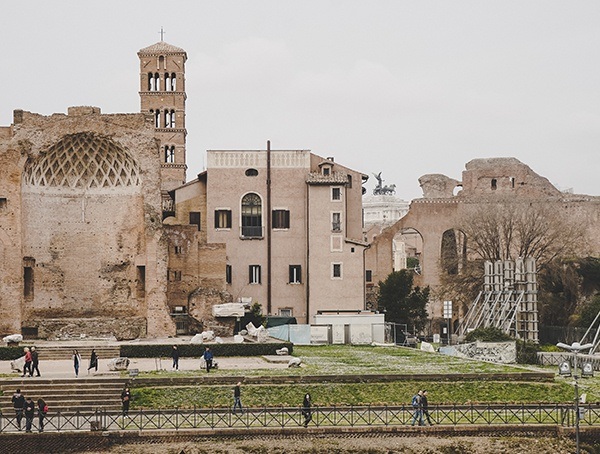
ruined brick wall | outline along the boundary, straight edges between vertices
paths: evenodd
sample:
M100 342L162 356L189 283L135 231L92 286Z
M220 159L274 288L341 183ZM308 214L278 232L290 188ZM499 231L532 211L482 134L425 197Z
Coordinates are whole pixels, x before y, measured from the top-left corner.
M423 188L424 197L411 202L409 213L395 224L376 235L366 253L366 269L372 270L372 280L376 284L393 271L392 243L395 237L407 229L414 229L422 236L423 244L420 258L421 272L414 276L415 285L432 286L433 298L428 312L432 318L441 318L443 295L435 294L440 282L440 269L442 238L445 231L456 228L467 213L474 207L480 206L492 211L499 203L541 204L585 226L587 234L580 239L579 252L582 256L591 255L600 257L600 197L562 193L552 186L546 178L538 175L527 166L514 158L474 159L467 164L462 183L442 175L427 175L419 179ZM454 195L457 187L463 189Z
M8 198L5 215L0 215L0 254L15 245L12 255L2 262L2 279L8 290L0 296L0 311L11 313L12 326L0 329L18 333L22 327L36 328L44 336L71 331L74 326L84 334L93 335L111 328L113 336L129 338L135 332L154 336L174 333L174 327L167 310L165 294L167 249L162 237L159 156L151 119L141 114L102 115L95 107L69 108L69 114L46 116L16 110L12 138L0 142L0 160L8 164L0 179L0 197ZM132 329L126 329L121 320L132 320ZM140 292L140 278L145 288Z

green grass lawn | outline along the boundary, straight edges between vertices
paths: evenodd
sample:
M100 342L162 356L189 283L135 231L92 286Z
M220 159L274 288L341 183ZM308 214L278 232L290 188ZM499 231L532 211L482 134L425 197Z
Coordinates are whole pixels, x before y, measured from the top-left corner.
M516 382L462 381L441 382L431 381L408 381L384 383L336 383L269 385L243 385L243 405L254 407L267 406L299 406L304 392L310 392L316 405L326 406L337 405L408 405L413 394L419 389L428 389L430 403L529 403L570 402L573 398L572 379L558 377L553 383ZM550 368L511 366L468 360L419 351L415 349L392 347L350 346L295 346L293 355L302 358L304 368L265 370L249 370L241 374L239 370L214 370L216 376L332 375L349 374L432 374L521 372L527 370L555 370ZM214 386L193 387L159 387L134 389L133 407L171 408L176 407L226 407L232 404L232 386ZM583 392L587 392L589 401L596 401L600 395L600 381L593 378L579 381ZM182 376L181 372L158 372L151 375ZM198 375L197 371L182 374Z

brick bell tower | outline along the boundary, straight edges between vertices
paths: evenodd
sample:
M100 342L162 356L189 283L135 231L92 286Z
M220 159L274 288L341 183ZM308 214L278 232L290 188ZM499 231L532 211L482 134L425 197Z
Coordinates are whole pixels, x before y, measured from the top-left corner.
M185 109L186 96L185 89L185 63L187 59L187 53L182 49L162 41L161 31L161 41L148 47L142 49L137 53L140 60L140 90L141 112L153 115L156 137L160 142L161 182L161 188L163 192L163 217L170 215L174 211L173 204L168 192L185 183L186 179L186 142Z

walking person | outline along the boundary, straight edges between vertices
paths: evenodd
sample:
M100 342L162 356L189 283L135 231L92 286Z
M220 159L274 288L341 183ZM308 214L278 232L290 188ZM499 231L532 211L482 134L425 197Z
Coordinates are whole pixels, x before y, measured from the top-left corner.
M423 391L419 390L417 394L414 395L411 401L411 405L413 408L414 412L411 425L414 426L418 419L418 425L421 426L423 425L423 416L421 403L422 399L422 395Z
M130 390L127 386L122 392L121 394L122 408L122 413L123 417L128 416L130 402L131 400L131 395Z
M96 373L98 370L98 357L95 351L95 349L92 349L90 359L89 361L88 374L91 369L94 368Z
M238 382L234 388L234 400L233 411L232 409L233 414L236 414L236 408L240 408L239 409L242 415L243 413L243 409L241 401L241 382Z
M26 432L31 433L32 431L32 424L34 416L35 410L35 405L31 398L32 397L27 397L23 407L23 409L26 421Z
M39 420L38 429L39 432L43 432L44 426L44 418L45 418L48 411L48 406L45 401L41 398L39 398L37 402L38 410L38 422Z
M431 422L430 415L428 409L428 405L427 390L423 390L421 398L421 402L422 418L424 420L426 419L430 427L434 424Z
M25 365L24 363L23 373L21 377L25 377L26 373L30 378L32 375L31 366L32 362L32 358L30 350L28 347L24 347L25 361Z
M82 360L81 356L76 348L74 351L73 349L73 355L72 357L76 378L78 377L79 370Z
M172 357L173 363L172 368L176 370L178 370L179 366L179 352L176 345L173 345L172 350Z
M39 369L39 356L38 352L35 347L36 346L32 346L31 349L31 359L32 357L31 373L32 377L34 371L37 371L37 375L35 376L40 377L41 375Z
M213 354L209 347L206 347L203 356L204 360L205 360L207 374L209 372L212 367L213 361Z
M304 418L304 427L306 428L312 419L311 401L311 397L309 393L306 393L303 400L302 409L301 413Z
M24 413L25 397L21 393L20 389L16 389L16 391L12 397L12 401L15 413L18 431L22 431L21 423Z

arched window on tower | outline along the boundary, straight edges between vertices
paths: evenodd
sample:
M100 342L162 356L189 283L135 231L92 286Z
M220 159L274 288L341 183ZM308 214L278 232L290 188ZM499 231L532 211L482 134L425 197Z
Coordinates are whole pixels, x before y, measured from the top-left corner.
M176 119L175 110L171 110L170 113L170 128L175 128L176 126Z
M254 193L248 193L242 198L241 205L241 221L242 237L248 238L257 237L262 237L262 202L260 196Z
M158 110L154 111L154 123L156 128L159 128L160 126L160 111L157 109ZM152 110L151 111L152 113Z
M172 91L171 78L169 73L165 73L164 75L165 85L165 91Z
M154 88L154 80L153 75L152 73L148 73L148 91L155 91Z
M165 110L164 113L164 127L166 128L170 128L171 121L170 118L170 112L167 110Z
M159 91L160 89L160 77L158 73L155 73L154 75L153 90L151 91Z
M171 83L172 91L176 91L176 73L172 73L171 76Z
M167 163L175 163L175 146L173 146L165 145L164 150L165 155L164 158L164 162Z

